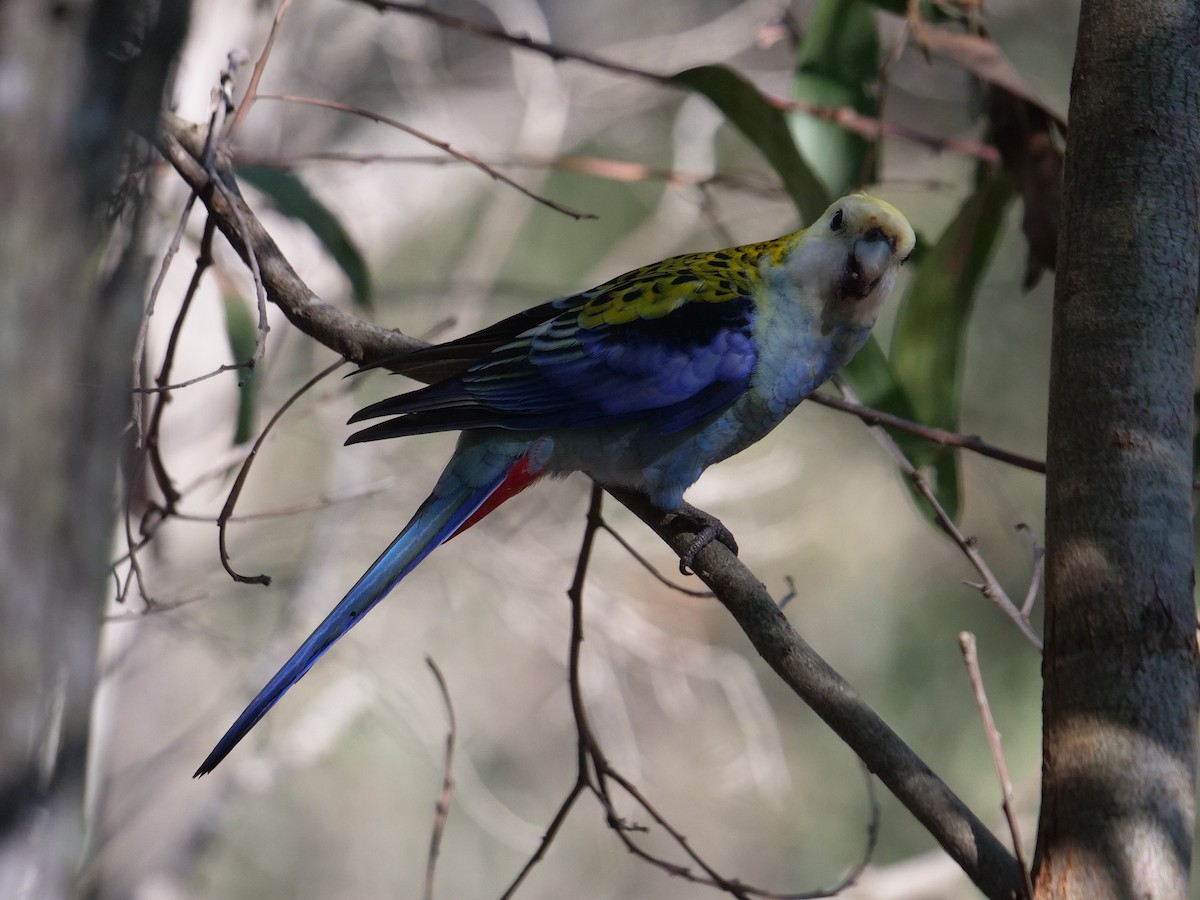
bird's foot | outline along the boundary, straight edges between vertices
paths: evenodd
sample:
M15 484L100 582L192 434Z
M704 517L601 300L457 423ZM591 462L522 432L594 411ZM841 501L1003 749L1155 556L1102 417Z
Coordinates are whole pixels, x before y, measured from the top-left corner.
M692 521L699 527L696 537L681 556L679 567L681 575L693 574L693 562L696 555L713 540L717 540L725 546L737 557L739 551L737 543L732 534L716 517L685 502L677 514Z

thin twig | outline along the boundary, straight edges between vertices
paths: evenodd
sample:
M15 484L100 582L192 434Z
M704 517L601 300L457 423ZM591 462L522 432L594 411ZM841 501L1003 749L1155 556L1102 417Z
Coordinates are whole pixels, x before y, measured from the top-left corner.
M255 101L257 94L257 90L283 20L293 0L281 0L276 12L268 35L261 52L254 65L242 102L237 108L225 134L226 140L231 140Z
M191 597L173 601L147 600L145 608L137 611L128 611L117 613L106 614L101 618L105 624L136 621L144 618L148 615L174 611L191 604L208 599L208 594L200 594Z
M166 393L191 386L208 380L230 371L239 371L247 367L247 363L234 363L230 364L222 364L215 369L197 376L178 382L150 387L134 387L131 392L135 394L144 394L148 395Z
M649 862L683 877L694 878L687 870L647 853L630 836L631 830L618 815L608 793L606 782L610 778L617 783L670 833L680 847L718 884L744 900L747 895L735 883L727 882L705 863L640 793L610 765L591 729L584 701L579 667L583 640L583 593L587 571L596 532L602 527L603 487L594 483L587 516L587 525L573 580L568 592L572 607L572 616L569 661L569 681L572 710L576 723L578 739L577 752L578 776L605 807L609 824L627 848ZM588 777L589 765L597 780L593 781Z
M587 788L586 780L581 780L577 779L552 818L537 848L502 894L499 900L510 900L533 868L544 859L546 853L559 832L575 802Z
M959 636L959 642L974 694L982 719L992 757L1000 782L1003 799L1003 807L1017 860L1024 877L1025 897L1031 899L1034 895L1029 866L1025 856L1016 813L1012 786L1002 746L1001 736L995 724L985 690L978 662L976 638L972 633L964 631Z
M786 594L778 602L778 608L782 610L796 597L797 593L794 577L788 574L784 579L788 590Z
M672 581L661 573L649 560L642 555L619 533L606 522L602 521L600 527L616 540L619 545L640 565L654 578L662 584L672 590L690 597L703 598L713 598L712 592L692 589L683 586Z
M156 381L159 393L151 410L144 433L136 434L134 446L138 453L129 469L127 491L123 519L129 572L116 597L118 603L124 602L133 583L137 584L140 595L149 603L150 596L137 553L148 543L153 532L173 511L181 496L175 487L162 457L159 441L162 420L170 395L167 386L184 323L206 271L213 264L212 243L216 230L214 218L210 214L206 219L194 270L169 335ZM139 531L140 539L134 537L132 526L134 497L134 487L144 476L148 466L164 499L164 506L154 526L148 526L144 516ZM157 291L178 248L178 241L174 239L165 256L153 291ZM152 292L139 331L141 341L148 329L149 317L153 314L154 296ZM141 385L144 380L144 343L136 377L133 385ZM176 238L181 238L187 218L186 212L176 229ZM186 205L188 211L198 195L193 190ZM141 416L139 411L133 425L135 431L141 427ZM134 387L134 393L151 390L143 387ZM133 409L140 410L140 403L134 402Z
M559 46L534 39L526 35L511 34L503 29L434 9L423 4L401 0L360 0L363 4L381 12L391 11L429 20L441 27L480 37L514 45L523 49L543 54L556 62L567 60L585 63L595 68L647 80L666 82L668 77L645 69L620 63L592 54Z
M143 515L137 530L138 538L134 537L131 524L132 512L127 506L125 524L127 551L110 562L110 569L115 584L117 602L123 602L135 580L147 604L157 609L161 604L148 595L136 554L153 540L159 528L169 521L215 523L219 514L184 513L176 504L170 511L158 503L151 503ZM371 485L334 495L323 494L280 507L229 517L227 523L238 523L281 517L351 501L377 493L385 488L394 479L388 478ZM240 454L237 460L226 461L219 459L205 472L176 490L181 500L205 484L225 477L233 461L242 461ZM129 575L123 581L117 567L131 562ZM145 454L141 454L135 466L135 472L129 476L131 483L136 477L136 466L144 465ZM336 391L340 394L349 388L343 387Z
M129 491L129 501L127 501L123 518L124 534L126 542L126 552L125 556L129 563L129 571L122 584L118 578L119 589L114 598L119 605L124 603L133 584L137 583L139 592L143 598L148 599L148 592L142 568L136 554L149 542L146 536L135 538L132 527L132 491ZM131 469L130 484L141 477L144 471L145 459L143 455ZM114 577L117 577L116 566L120 563L114 562L112 568Z
M582 599L587 570L597 531L603 526L602 511L602 490L593 484L586 520L586 525L572 581L567 593L571 603L572 618L568 659L569 686L572 710L577 732L575 781L558 807L536 849L501 896L501 900L509 900L532 870L543 858L559 832L575 802L591 785L589 774L590 730L577 676L583 637Z
M502 29L433 9L423 4L398 0L358 0L364 4L380 11L391 11L426 19L446 28L514 45L529 51L540 53L557 62L567 60L583 63L598 69L653 82L668 87L681 88L670 75L614 61L592 54L536 40L525 35L512 34ZM916 143L935 152L950 152L971 156L992 164L1000 162L998 152L992 146L926 134L898 123L887 122L864 115L849 106L835 107L784 98L763 92L763 97L768 103L783 111L801 113L830 122L873 142L886 135Z
M540 204L578 220L597 218L595 214L573 209L531 191L476 157L458 150L448 143L397 120L364 108L320 98L294 95L261 94L257 99L303 104L337 111L362 117L399 130L433 146L454 157L473 166L496 180L513 188L522 194Z
M1023 615L1027 618L1031 616L1033 608L1042 585L1045 560L1045 549L1037 541L1032 529L1026 524L1022 523L1017 526L1017 530L1029 534L1032 542L1032 551L1033 561L1030 582L1021 610Z
M494 167L541 169L576 173L623 183L660 182L679 188L704 188L719 187L747 192L759 196L785 198L785 193L777 182L772 182L760 172L691 172L651 166L641 162L578 154L556 157L517 155L486 160L488 165ZM237 158L240 164L290 170L301 163L324 162L363 165L393 164L402 165L441 166L470 164L463 160L441 154L360 153L341 151L320 151L283 155L266 155L238 150ZM920 187L928 187L932 182L922 181ZM889 184L905 184L898 180L889 180ZM933 182L934 187L944 187L942 183Z
M205 273L214 261L212 250L216 228L214 218L210 215L206 219L192 276L186 289L164 350L162 362L154 383L161 389L170 384L170 375L181 338L183 327ZM173 484L161 455L159 441L162 419L170 397L168 392L160 395L152 410L143 440L146 453L160 491L164 494L167 512L171 511L180 498Z
M219 554L222 565L230 576L239 583L269 585L272 579L264 574L245 576L235 571L230 564L226 538L227 526L233 515L233 511L257 454L269 433L287 410L304 394L319 382L344 364L344 360L339 359L312 377L286 400L272 416L255 441L238 472L224 506L217 519L219 534Z
M657 810L632 782L604 761L604 768L599 772L602 781L611 779L638 803L704 873L704 877L697 876L687 867L667 861L645 850L632 836L637 833L649 831L643 827L632 827L617 817L611 799L605 790L602 795L609 814L609 824L630 852L647 862L663 869L673 875L695 882L714 886L741 900L748 900L751 894L762 897L781 898L787 896L752 888L737 881L724 878L703 859L691 846L686 836L673 827ZM823 892L817 896L828 896Z
M150 321L154 314L157 298L160 292L171 264L178 253L190 215L198 195L193 189L184 204L184 208L170 242L161 262L158 273L149 293L136 339L133 356L134 374L132 381L135 391L140 389L143 382L145 350ZM134 415L133 424L136 448L141 449L143 445L142 423L139 404L133 404Z
M437 861L454 787L453 773L453 761L457 730L456 718L450 695L444 677L432 657L426 656L426 662L436 680L447 713L448 723L443 769L442 787L436 807L426 868L423 900L433 900L433 884Z
M963 434L927 425L864 405L856 399L840 398L828 393L817 392L810 395L807 399L820 405L855 415L869 425L880 425L909 433L935 444L960 448L1036 473L1045 474L1045 463L984 442L979 436Z
M877 441L899 466L931 508L939 525L960 549L983 579L983 583L970 583L1015 623L1021 632L1040 652L1043 646L1041 639L1028 620L1016 606L1002 586L979 551L975 540L964 535L941 505L923 474L917 469L887 432L880 425L867 425ZM835 378L834 382L850 402L861 406L861 402L851 388L840 378Z
M307 512L358 500L378 494L392 486L395 479L390 477L373 484L335 495L321 494L283 506L229 517L226 522L237 524L293 516L303 512ZM198 513L187 513L177 510L173 515L174 520L203 523L215 522L217 515Z

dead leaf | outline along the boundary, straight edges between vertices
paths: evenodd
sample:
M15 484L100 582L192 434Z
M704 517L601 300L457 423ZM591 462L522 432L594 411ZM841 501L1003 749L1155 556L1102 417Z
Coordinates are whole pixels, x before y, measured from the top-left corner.
M1028 291L1036 284L1045 269L1055 269L1059 223L1063 157L1053 133L1055 127L1065 130L1065 126L1042 107L992 82L987 93L987 110L992 140L1000 153L1002 164L1016 185L1023 200L1022 229L1027 242L1028 252L1023 288Z

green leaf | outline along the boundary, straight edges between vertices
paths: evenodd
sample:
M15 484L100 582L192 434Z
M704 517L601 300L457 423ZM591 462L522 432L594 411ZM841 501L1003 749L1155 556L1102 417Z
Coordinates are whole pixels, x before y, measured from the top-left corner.
M878 77L879 48L874 11L865 0L821 0L810 18L797 55L797 66L793 89L796 99L832 108L849 107L864 115L877 117L879 107L869 89ZM852 187L874 181L874 146L862 137L836 124L807 114L794 112L788 114L789 125L798 147L832 196L844 194Z
M677 86L701 94L717 106L731 123L756 147L780 177L802 220L811 223L820 216L833 199L798 150L789 130L785 114L744 78L726 67L706 65L679 72L668 80Z
M965 335L979 285L998 237L1006 208L1014 195L1011 183L1004 174L983 169L974 192L968 197L937 243L927 252L899 306L889 360L891 369L911 404L917 420L928 425L957 431ZM960 511L960 475L956 450L918 441L906 447L915 465L930 467L935 478L935 490L946 511L956 518Z
M236 167L237 176L270 197L281 212L305 224L317 238L350 281L354 300L360 305L370 308L372 287L368 266L358 247L329 208L313 195L298 177L290 171L272 167L251 165Z
M227 337L234 362L241 363L251 359L255 351L258 338L257 322L249 304L239 295L225 294L223 301ZM239 382L239 399L234 438L234 445L246 442L254 436L255 413L257 402L257 382L251 369Z

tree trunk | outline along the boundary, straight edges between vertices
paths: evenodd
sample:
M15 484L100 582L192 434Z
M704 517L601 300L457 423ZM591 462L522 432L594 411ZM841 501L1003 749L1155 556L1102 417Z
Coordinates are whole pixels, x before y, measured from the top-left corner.
M1200 278L1200 5L1194 0L1147 0L1116 4L1084 0L1074 74L1064 188L1063 223L1053 325L1047 472L1047 537L1043 789L1035 873L1036 896L1078 898L1187 897L1193 834L1197 712L1197 643L1192 588L1192 431L1194 328Z
M104 209L127 138L127 127L156 117L168 68L186 27L187 4L168 0L87 3L13 0L0 6L0 216L0 426L0 633L4 642L0 670L0 897L60 898L71 894L84 847L83 795L89 712L113 518L116 462L129 411L130 357L140 315L145 267L134 239L105 278L99 278Z

